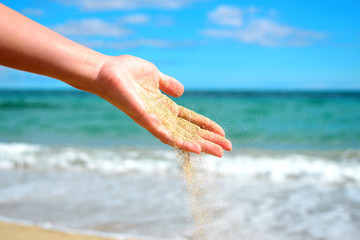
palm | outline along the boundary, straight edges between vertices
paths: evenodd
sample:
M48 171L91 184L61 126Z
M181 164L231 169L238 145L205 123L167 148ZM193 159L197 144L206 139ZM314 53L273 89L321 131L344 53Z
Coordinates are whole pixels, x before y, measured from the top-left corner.
M97 89L95 93L108 101L131 117L134 121L146 129L156 137L165 143L183 150L200 153L201 151L218 156L222 156L223 152L223 148L227 150L231 150L231 142L224 138L224 132L220 126L208 119L185 108L179 106L160 92L160 90L172 96L177 97L181 96L184 90L183 86L179 82L172 78L163 74L151 63L142 59L130 56L121 56L113 58L104 65L93 88ZM189 133L186 131L191 131L192 139L189 139ZM165 117L164 112L167 113Z

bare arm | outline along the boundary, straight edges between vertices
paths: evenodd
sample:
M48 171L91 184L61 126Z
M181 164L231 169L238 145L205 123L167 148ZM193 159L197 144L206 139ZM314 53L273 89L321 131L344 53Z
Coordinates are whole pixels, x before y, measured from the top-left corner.
M76 88L93 93L103 98L125 113L137 123L146 129L156 137L165 143L183 150L199 153L204 152L221 157L224 149L231 150L231 142L224 138L225 134L221 127L209 119L177 105L164 95L161 91L175 97L181 96L184 90L182 84L173 78L162 73L151 63L139 58L124 55L116 57L107 56L74 42L37 23L5 6L0 3L0 64L8 67L43 75L58 79Z
M91 81L95 79L101 67L101 65L105 60L106 56L74 42L37 23L0 3L0 64L5 66L52 77L58 79L78 88L86 87Z

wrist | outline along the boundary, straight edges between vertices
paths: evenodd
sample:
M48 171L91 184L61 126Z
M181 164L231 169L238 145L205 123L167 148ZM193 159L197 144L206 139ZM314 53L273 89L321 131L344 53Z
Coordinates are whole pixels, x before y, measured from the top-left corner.
M78 75L77 77L76 75L74 79L68 79L70 80L65 82L80 90L86 91L89 92L93 92L93 86L104 64L108 58L108 56L95 51L91 50L91 52L83 55L80 61L80 64L78 70Z

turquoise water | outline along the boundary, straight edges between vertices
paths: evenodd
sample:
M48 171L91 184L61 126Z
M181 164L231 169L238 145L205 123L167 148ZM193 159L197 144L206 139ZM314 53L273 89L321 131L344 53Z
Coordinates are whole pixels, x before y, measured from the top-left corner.
M172 148L163 144L114 107L98 97L81 92L51 91L0 91L0 220L4 217L60 227L153 237L157 239L194 239L193 223L180 162ZM214 120L224 127L228 138L233 141L233 152L225 153L222 159L205 155L191 160L199 164L199 172L208 174L200 184L208 198L202 204L217 212L216 218L210 219L204 228L205 240L241 239L258 240L357 240L360 235L360 92L190 92L175 101Z
M191 92L174 101L179 104L187 107L216 121L225 128L228 137L234 144L235 148L295 149L335 149L358 148L360 144L360 92L347 93L333 92L325 93L275 92ZM0 96L0 141L7 142L11 141L22 142L43 143L113 145L135 145L139 144L152 145L160 143L125 115L103 100L93 95L80 92L61 92L1 91Z

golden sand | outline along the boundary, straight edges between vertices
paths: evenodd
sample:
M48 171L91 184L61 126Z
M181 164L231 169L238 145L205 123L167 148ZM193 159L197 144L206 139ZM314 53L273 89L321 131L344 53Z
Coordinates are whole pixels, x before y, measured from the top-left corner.
M176 143L175 148L177 151L177 156L181 163L185 178L194 225L194 236L190 239L199 240L209 239L209 235L211 235L211 239L222 239L219 237L214 235L214 231L208 231L218 215L217 211L209 203L209 192L214 190L214 185L209 184L208 179L207 171L201 167L202 162L200 157L193 157L192 153L187 152L176 149ZM179 139L190 142L198 140L200 138L199 133L201 128L197 125L190 122L178 116L183 107L179 106L169 98L167 96L160 93L152 93L146 92L142 97L146 105L147 111L153 114L155 114L172 136L172 141L175 141ZM195 114L193 111L187 110L189 114ZM190 119L193 116L186 116Z
M165 128L171 133L173 142L179 139L192 142L193 141L200 138L199 133L200 127L178 116L179 111L182 107L179 106L168 97L165 95L160 93L156 93L146 92L141 95L146 105L147 111L157 116Z
M4 222L0 222L0 239L3 240L114 240L116 239L98 237L87 235L73 234L52 230L48 229L44 229L36 226L28 226L11 223ZM136 240L134 239L126 239L129 240Z
M222 235L218 233L216 227L220 227L216 223L216 221L222 213L221 210L214 206L214 199L214 195L218 195L218 190L215 184L210 180L212 176L207 170L205 161L202 161L201 156L197 156L191 153L177 150L178 155L177 156L181 163L185 178L190 208L194 224L194 236L190 239L199 240L206 240L210 239L217 240L223 240Z

